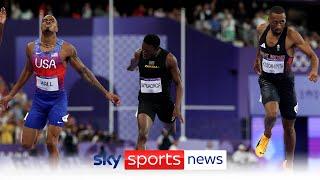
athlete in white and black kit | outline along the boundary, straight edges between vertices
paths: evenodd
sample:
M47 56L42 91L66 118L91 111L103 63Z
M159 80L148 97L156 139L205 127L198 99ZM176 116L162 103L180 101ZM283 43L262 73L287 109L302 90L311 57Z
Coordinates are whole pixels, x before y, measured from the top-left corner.
M182 84L180 76L180 71L178 67L177 61L174 55L160 47L160 38L154 34L149 34L144 37L142 48L137 50L134 54L134 56L127 70L132 71L138 68L140 76L140 88L138 100L139 100L138 113L138 129L139 129L136 149L141 150L146 149L146 143L150 129L156 116L166 125L170 133L175 132L175 119L178 118L182 123L183 121L180 110L182 95ZM173 102L170 93L172 79L176 87L176 94L175 105Z
M293 165L294 153L296 141L296 137L294 125L298 109L298 105L294 85L294 75L290 68L293 61L294 49L298 48L310 58L311 62L311 71L308 76L309 80L313 82L316 82L318 78L318 58L308 43L306 43L302 37L297 31L290 27L287 27L285 10L279 6L275 6L270 9L269 20L268 18L269 23L260 25L257 28L259 39L259 46L254 67L255 71L260 75L259 82L262 100L265 110L265 126L264 133L261 137L256 147L256 156L261 157L265 154L271 135L271 131L275 123L278 110L280 110L284 132L285 156L284 167L287 168L292 169Z

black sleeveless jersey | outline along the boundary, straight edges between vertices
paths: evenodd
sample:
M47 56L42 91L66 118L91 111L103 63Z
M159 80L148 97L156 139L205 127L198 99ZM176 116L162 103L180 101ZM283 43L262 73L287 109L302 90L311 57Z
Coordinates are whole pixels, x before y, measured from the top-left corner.
M276 78L281 77L285 77L292 74L291 71L291 65L293 61L293 57L290 57L287 53L285 46L285 42L287 34L288 29L289 28L285 27L278 40L278 41L275 46L271 47L268 46L266 41L267 33L268 33L270 29L270 24L263 33L259 41L259 45L261 58L261 64L262 76L265 77Z
M169 53L169 52L161 48L160 47L160 51L156 56L149 59L144 59L142 53L140 54L139 65L138 63L140 79L140 83L139 100L157 100L155 101L164 100L171 100L170 93L172 78L170 71L167 69L166 62L166 58Z

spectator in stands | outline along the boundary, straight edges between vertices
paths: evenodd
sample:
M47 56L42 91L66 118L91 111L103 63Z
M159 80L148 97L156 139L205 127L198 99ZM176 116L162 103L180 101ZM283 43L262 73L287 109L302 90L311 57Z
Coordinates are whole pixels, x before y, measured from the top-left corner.
M52 9L50 5L45 3L42 3L39 8L39 11L42 11L44 15L51 14L52 16L53 12L52 14Z
M246 20L247 16L247 14L248 14L244 4L242 1L239 1L238 6L238 8L235 12L235 17L236 17L238 22L241 24Z
M8 120L7 122L3 123L0 127L1 139L0 137L1 144L12 144L14 143L14 139L13 137L15 128L14 121L12 120Z
M267 22L267 18L266 14L262 11L258 11L260 12L257 12L253 20L254 27L260 26L259 25Z
M180 12L181 11L176 8L174 8L170 13L169 11L168 17L174 20L179 21L180 21L181 17L180 14L181 16Z
M236 23L235 20L232 15L229 11L230 10L225 10L224 14L225 16L224 20L222 22L222 40L227 42L231 42L235 40L236 34L236 26L235 28Z
M193 17L195 20L195 28L198 30L202 31L204 28L204 20L205 18L203 12L203 8L200 4L198 5L197 5L193 13Z
M163 8L158 8L160 9L156 9L154 12L154 16L159 18L163 18L166 17L166 13L164 12Z
M211 20L210 23L211 34L216 37L217 35L221 30L221 24L217 14L215 15L213 15Z
M30 11L32 10L28 8L23 10L22 10L20 18L23 20L28 20L32 19L34 15L32 11Z
M309 42L311 46L313 49L317 49L319 46L320 41L320 37L318 33L316 32L311 32L310 41L311 42Z
M11 18L17 20L15 19L20 19L21 17L21 13L22 13L20 8L20 4L16 2L17 3L13 3L11 6L11 13L12 11L11 16Z
M102 5L98 4L95 8L94 11L94 15L97 16L106 16L107 15L105 11L103 10Z
M86 19L91 18L93 14L91 7L91 4L89 3L85 3L85 4L82 10L82 17Z
M239 0L233 1L235 5L228 5L221 2L217 3L217 0L213 0L209 3L204 3L199 1L199 4L194 4L190 7L186 6L187 10L187 21L193 23L195 28L208 34L214 36L218 39L229 42L233 42L233 45L240 46L256 46L255 30L256 26L267 21L267 15L266 10L270 4L265 2L260 2L256 0L249 1ZM94 16L104 16L108 15L108 5L98 1L91 2L85 1L72 1L69 0L62 2L58 9L55 9L57 15L64 17L68 17L70 16L76 19L85 18L90 18ZM181 5L174 3L170 6L159 7L158 3L151 3L147 8L142 4L138 5L133 11L129 8L123 8L120 15L125 16L130 15L135 16L153 16L161 18L166 17L179 21L180 19L180 11ZM54 2L40 2L31 5L21 0L15 0L11 5L11 10L10 14L12 19L30 19L41 9L47 14L52 14L52 6L54 6ZM301 21L307 15L303 11L291 8L288 8L288 19L294 22ZM313 34L307 33L306 29L297 29L309 42L313 49L319 48L319 40ZM118 11L114 7L114 16L119 16ZM226 8L229 8L229 13L225 14ZM121 8L121 3L114 3ZM38 9L31 8L38 5ZM188 14L188 12L193 12L193 14ZM292 22L288 21L289 26ZM300 25L298 28L305 27Z
M145 16L146 14L146 9L143 4L140 4L134 11L132 15L135 16Z
M204 11L199 12L203 14L203 19L206 21L210 20L212 16L212 10L210 4L206 3L205 5L204 3L203 10Z

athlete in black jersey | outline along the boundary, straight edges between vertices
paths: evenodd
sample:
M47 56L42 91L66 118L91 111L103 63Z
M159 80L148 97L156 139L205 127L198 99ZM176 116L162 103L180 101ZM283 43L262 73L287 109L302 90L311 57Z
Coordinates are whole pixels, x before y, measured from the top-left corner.
M2 7L0 11L0 45L1 45L3 33L4 26L6 19L6 11L4 7Z
M140 76L140 89L138 98L139 102L138 109L138 127L139 131L136 149L141 150L146 149L146 143L150 129L156 115L166 126L171 133L175 133L175 119L178 118L182 123L183 121L180 110L182 95L182 85L180 75L180 71L178 67L177 61L174 55L160 47L160 39L157 35L149 34L144 37L142 48L136 51L130 65L126 70L133 71L138 68ZM174 104L170 95L170 90L172 79L176 87L176 95L175 104Z
M291 66L294 54L294 48L298 48L310 58L311 62L311 71L308 76L309 80L313 82L316 82L318 78L318 59L316 55L309 45L304 40L298 32L291 27L287 27L285 11L281 6L275 6L271 8L268 21L268 24L260 24L257 28L259 39L259 46L254 67L255 71L260 75L259 82L262 99L266 114L265 119L265 130L256 147L256 154L258 157L262 157L266 150L271 135L271 131L275 123L278 110L280 109L284 131L285 155L284 167L287 168L292 169L293 165L294 153L296 141L296 136L294 127L298 106L294 86L294 76L291 70Z

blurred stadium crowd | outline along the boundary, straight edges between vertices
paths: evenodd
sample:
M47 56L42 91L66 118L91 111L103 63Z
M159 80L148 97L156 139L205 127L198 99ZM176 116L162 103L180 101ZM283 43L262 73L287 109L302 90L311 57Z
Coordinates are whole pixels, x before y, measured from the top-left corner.
M267 9L271 7L275 3L256 0L200 0L189 2L184 2L180 0L171 1L167 0L148 1L144 0L114 0L115 5L114 10L114 15L123 17L134 16L152 16L160 18L165 17L180 21L180 7L186 7L187 11L187 17L188 23L197 29L218 39L226 42L230 42L239 47L248 46L255 46L257 42L255 31L256 26L267 21ZM45 14L53 14L58 17L65 17L78 19L83 18L85 19L97 16L107 16L109 7L107 0L94 0L96 1L80 0L75 1L67 0L54 1L52 0L35 0L33 4L23 0L14 0L8 3L9 8L9 16L13 19L21 19L26 20L35 18L39 15L39 10L43 10ZM320 36L313 27L311 31L307 27L312 26L310 22L304 20L311 15L301 7L296 9L297 5L290 7L289 1L286 5L288 20L288 24L295 27L304 37L314 49L319 48Z

